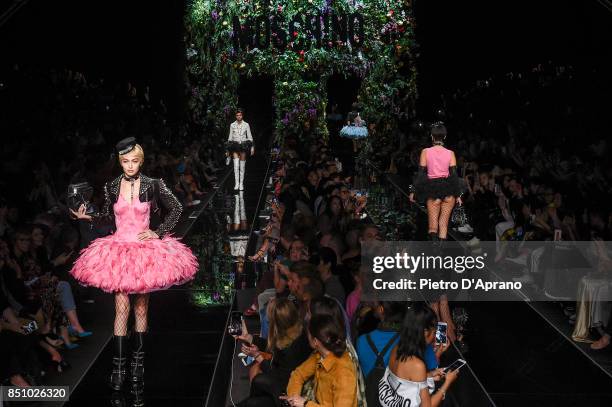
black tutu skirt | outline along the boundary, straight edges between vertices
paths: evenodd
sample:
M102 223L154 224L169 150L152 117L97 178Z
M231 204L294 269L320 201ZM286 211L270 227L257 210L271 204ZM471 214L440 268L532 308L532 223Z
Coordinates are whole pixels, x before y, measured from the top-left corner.
M231 142L227 142L227 149L229 152L233 152L242 153L242 152L249 153L251 149L252 145L252 141L246 141L242 143L237 142L233 141L229 141Z
M449 196L459 197L461 193L461 188L458 177L451 176L446 178L439 178L427 179L415 186L416 190L415 192L416 198L420 201L425 201L428 199L443 199Z

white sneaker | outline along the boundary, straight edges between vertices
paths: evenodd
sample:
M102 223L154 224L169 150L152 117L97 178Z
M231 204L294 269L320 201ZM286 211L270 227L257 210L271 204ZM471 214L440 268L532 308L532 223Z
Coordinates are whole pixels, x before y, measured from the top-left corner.
M457 228L457 231L461 233L469 234L473 233L473 229L470 225L466 223L466 224Z

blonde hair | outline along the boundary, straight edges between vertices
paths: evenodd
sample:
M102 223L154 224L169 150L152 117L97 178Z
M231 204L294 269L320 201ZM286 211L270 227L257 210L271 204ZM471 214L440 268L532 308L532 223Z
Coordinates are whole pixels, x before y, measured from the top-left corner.
M280 298L271 299L267 309L267 313L269 322L269 330L267 348L268 352L273 352L274 350L287 348L302 332L302 325L299 316L298 310L292 302L286 298Z
M135 153L140 158L141 162L141 164L144 163L144 151L140 144L135 144L133 149L130 151L124 154L119 154L118 157L119 163L120 161L122 156L124 156L128 154Z

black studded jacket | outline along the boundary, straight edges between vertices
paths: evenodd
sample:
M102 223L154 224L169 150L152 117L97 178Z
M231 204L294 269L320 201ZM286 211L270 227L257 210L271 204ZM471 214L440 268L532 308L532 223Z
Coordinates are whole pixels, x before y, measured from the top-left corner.
M163 179L151 178L141 174L140 177L140 188L138 197L141 202L151 202L151 208L150 221L151 229L161 238L172 230L176 225L182 212L182 205L173 193L166 185ZM104 202L100 211L92 215L92 222L95 224L101 224L110 223L114 228L115 222L113 206L118 200L122 175L109 182L105 183L104 188ZM160 210L161 206L167 211L166 215L161 222Z

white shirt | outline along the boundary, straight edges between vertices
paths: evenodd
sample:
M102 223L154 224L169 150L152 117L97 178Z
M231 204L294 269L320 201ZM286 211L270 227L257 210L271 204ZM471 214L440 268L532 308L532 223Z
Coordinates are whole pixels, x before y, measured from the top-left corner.
M242 143L246 141L250 141L253 142L253 139L251 133L249 124L247 122L243 121L239 123L235 120L230 126L230 130L228 140L228 142L235 142Z

